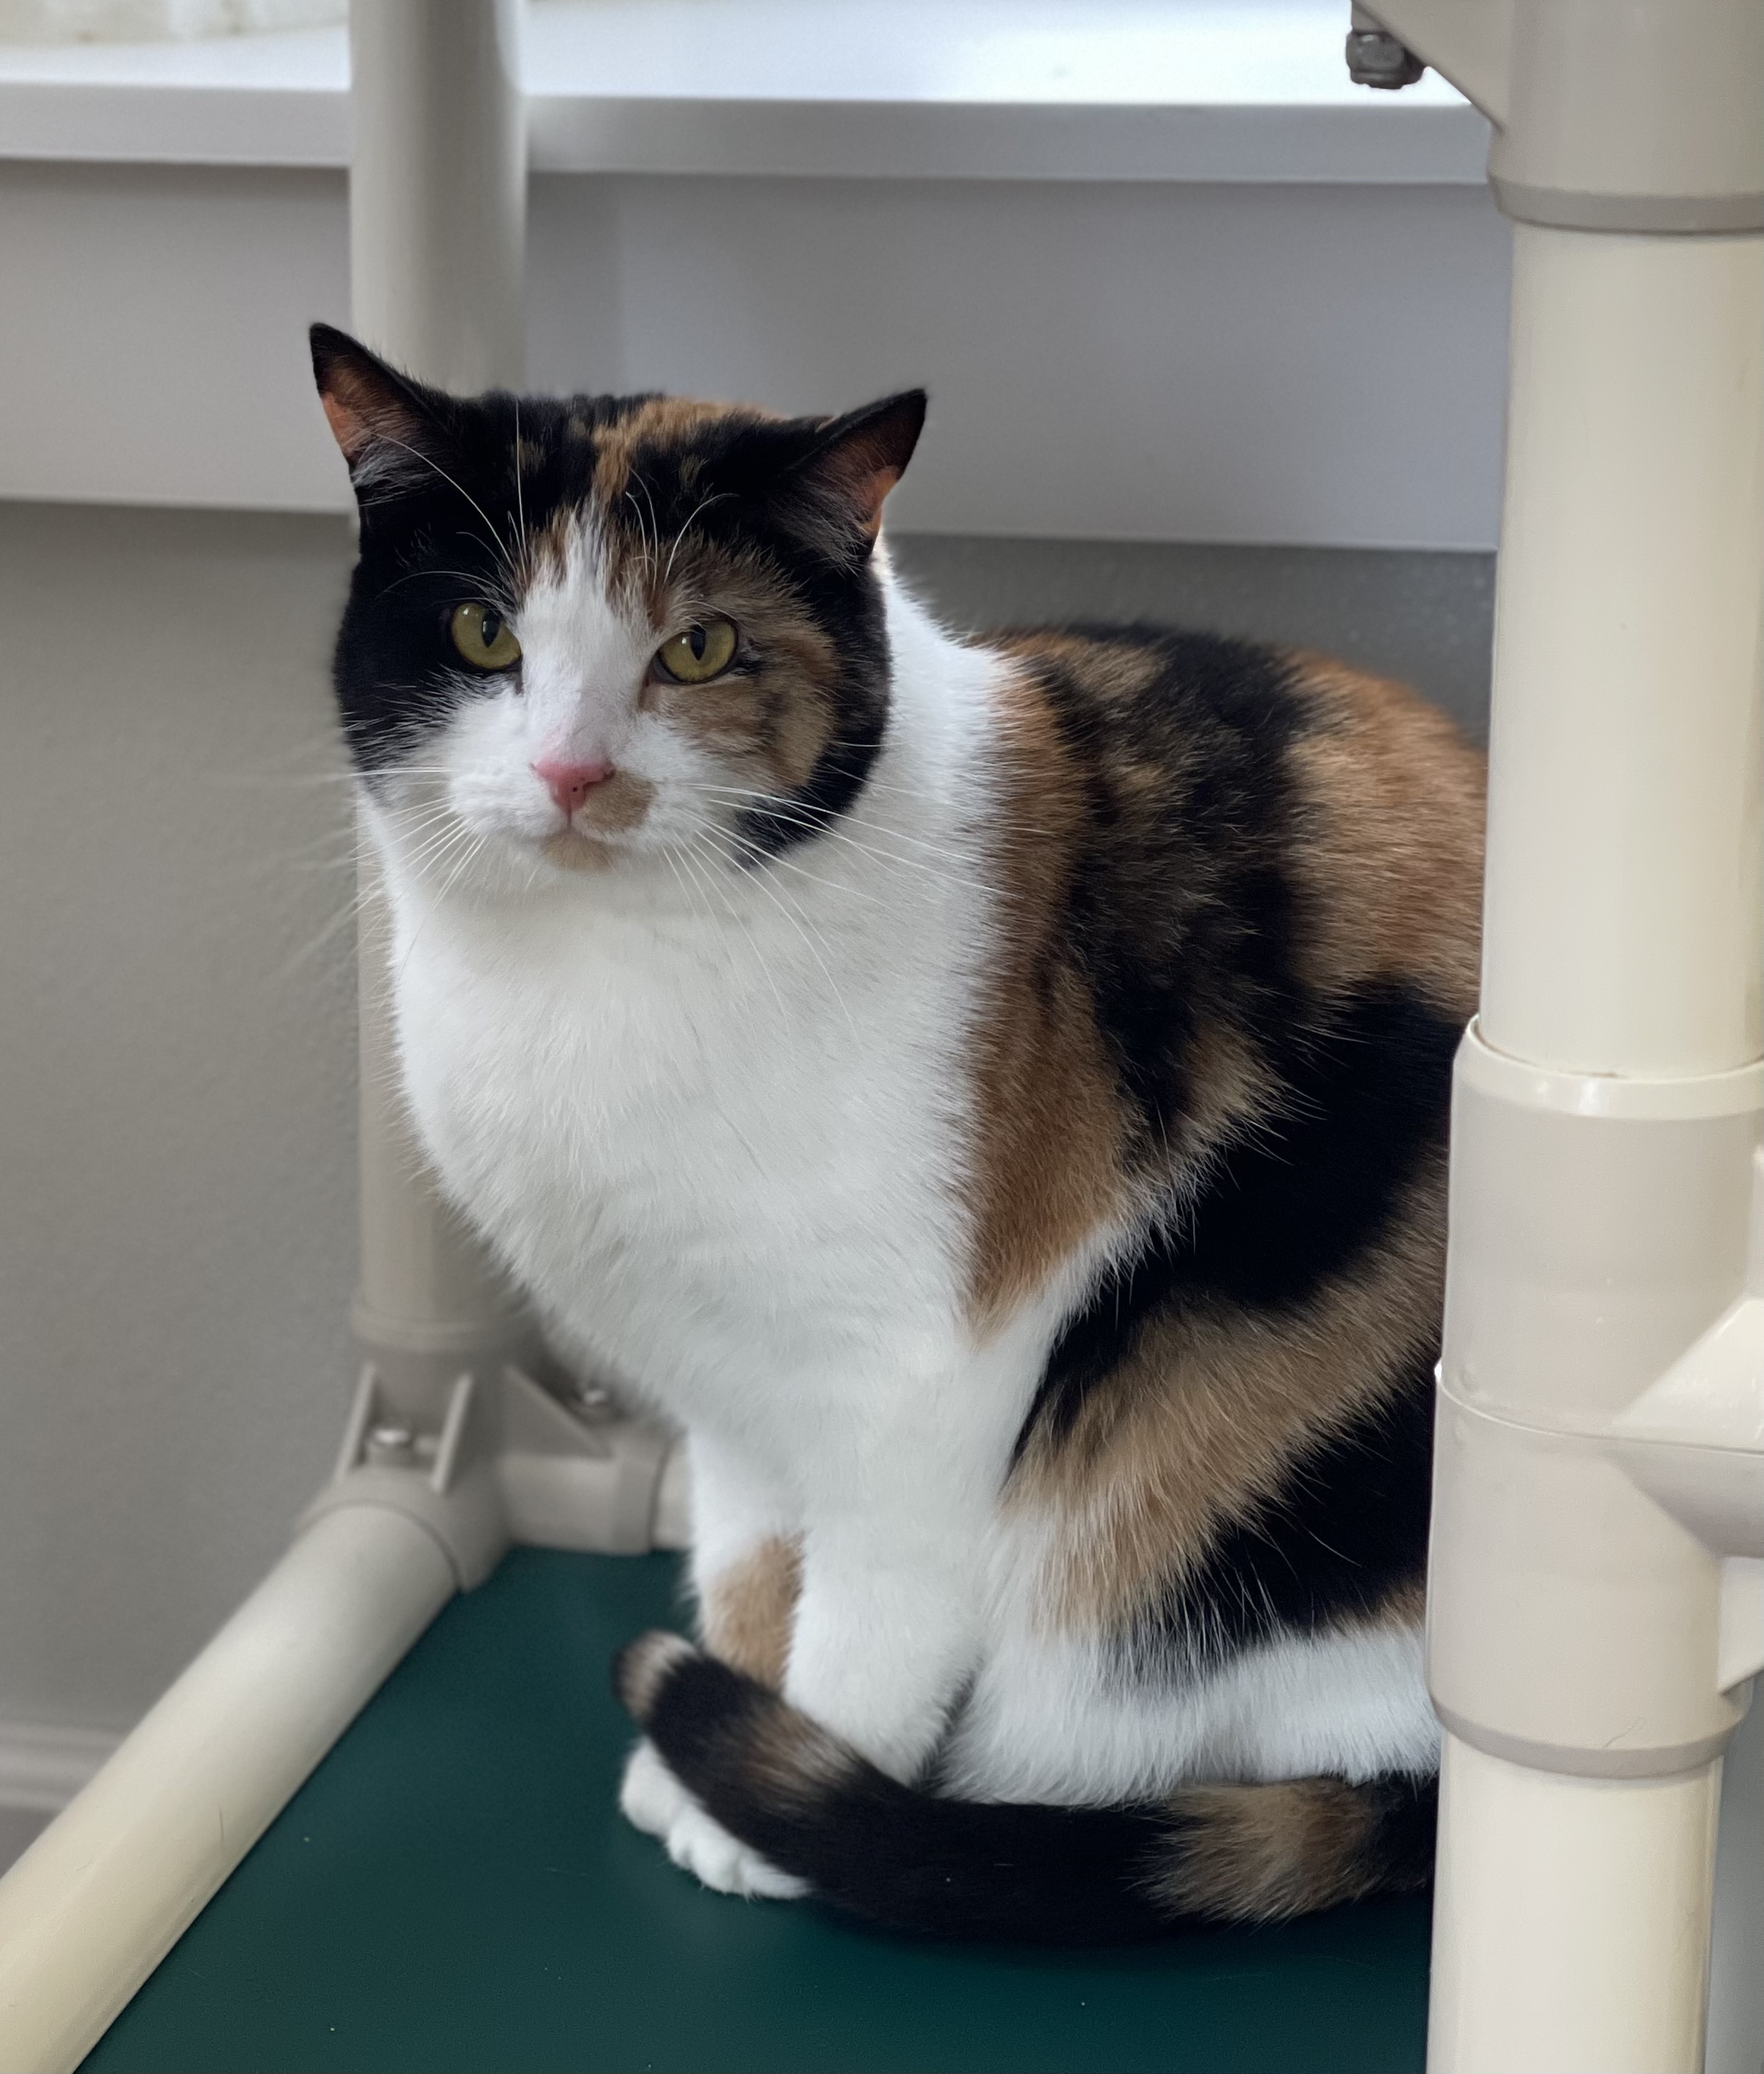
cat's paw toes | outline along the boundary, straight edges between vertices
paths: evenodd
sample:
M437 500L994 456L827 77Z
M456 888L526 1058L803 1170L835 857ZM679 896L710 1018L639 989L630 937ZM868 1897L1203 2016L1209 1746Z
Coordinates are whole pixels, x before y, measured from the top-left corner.
M756 1853L735 1838L695 1803L685 1807L669 1826L665 1843L668 1855L677 1865L692 1874L705 1886L717 1891L750 1898L796 1899L809 1891L804 1882L778 1870Z
M693 1805L685 1788L678 1782L647 1738L638 1743L628 1759L619 1793L619 1808L626 1818L638 1831L664 1839L680 1816Z

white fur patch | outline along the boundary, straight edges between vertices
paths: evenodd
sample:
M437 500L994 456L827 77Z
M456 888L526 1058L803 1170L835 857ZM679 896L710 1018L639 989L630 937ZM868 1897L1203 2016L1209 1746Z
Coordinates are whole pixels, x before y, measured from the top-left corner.
M733 1836L696 1803L690 1803L673 1820L663 1841L670 1859L713 1890L749 1898L796 1899L810 1891L805 1882L772 1866L766 1860Z
M646 1833L659 1837L665 1836L680 1813L691 1803L692 1796L674 1776L647 1737L638 1743L628 1758L621 1785L619 1803L622 1812L634 1826Z
M1123 1688L1111 1675L1106 1651L1095 1641L1056 1642L1015 1624L984 1665L948 1756L951 1789L967 1797L1101 1804L1158 1799L1185 1780L1279 1780L1324 1773L1359 1781L1390 1771L1424 1774L1437 1766L1440 1730L1425 1692L1420 1630L1378 1628L1283 1638L1245 1652L1212 1674L1163 1689L1150 1683Z

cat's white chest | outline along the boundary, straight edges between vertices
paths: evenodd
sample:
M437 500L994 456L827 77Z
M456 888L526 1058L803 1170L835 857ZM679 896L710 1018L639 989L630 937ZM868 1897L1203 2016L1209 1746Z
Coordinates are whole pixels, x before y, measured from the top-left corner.
M754 915L746 931L704 932L631 911L597 911L590 889L580 902L561 900L518 919L454 914L403 918L398 1000L407 1084L422 1133L448 1186L541 1302L572 1333L685 1417L750 1382L871 1370L884 1341L950 1320L956 1307L959 1239L952 1220L948 1101L956 1010L931 974L909 995L883 984L861 940L822 931L805 940Z

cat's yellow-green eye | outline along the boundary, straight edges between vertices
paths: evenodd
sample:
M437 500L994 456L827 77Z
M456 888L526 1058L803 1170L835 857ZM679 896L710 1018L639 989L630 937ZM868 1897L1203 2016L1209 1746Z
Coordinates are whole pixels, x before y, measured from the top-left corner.
M506 670L519 659L522 653L519 643L495 608L479 599L461 605L452 612L449 630L454 647L462 658L476 668L489 671Z
M687 684L708 682L727 669L735 657L738 636L734 625L726 618L715 618L692 626L663 644L656 653L655 662L665 675Z

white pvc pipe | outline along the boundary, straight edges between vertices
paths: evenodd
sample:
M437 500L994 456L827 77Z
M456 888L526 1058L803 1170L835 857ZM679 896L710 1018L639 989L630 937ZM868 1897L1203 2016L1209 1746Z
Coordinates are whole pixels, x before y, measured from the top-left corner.
M1498 599L1481 1039L1460 1060L1430 1623L1430 1684L1447 1719L1429 2051L1431 2074L1695 2074L1701 2062L1720 1742L1735 1710L1717 1694L1716 1561L1628 1485L1603 1440L1615 1415L1737 1295L1756 1093L1739 1102L1730 1085L1764 1041L1764 238L1595 233L1516 225L1508 458ZM1720 1223L1706 1246L1681 1258L1676 1240L1700 1218Z
M1764 747L1758 735L1764 515L1764 239L1590 234L1515 225L1507 470L1497 604L1481 1035L1494 1049L1530 1062L1583 1072L1673 1076L1723 1071L1757 1059L1764 1047L1759 948L1764 942Z
M70 2074L458 1586L460 1577L436 1535L390 1506L358 1501L316 1515L275 1569L81 1793L0 1881L0 2068L6 2074ZM351 11L355 152L350 185L354 322L369 341L419 378L466 389L519 382L523 356L524 124L516 57L519 0L374 0ZM382 915L370 884L361 966L361 1282L356 1326L373 1357L440 1384L506 1341L516 1302L427 1184L395 1087L396 1065L386 1009Z
M526 120L519 81L520 0L378 0L350 11L352 104L355 125L350 195L352 319L366 341L423 380L466 391L520 384L525 361L524 265L526 192Z
M1588 1779L1510 1764L1448 1735L1441 1771L1442 1859L1436 1898L1428 2059L1429 2074L1693 2074L1702 2064L1706 1960L1721 1764L1664 1779Z
M454 1572L436 1539L409 1519L386 1510L358 1506L320 1517L132 1733L94 1779L0 1880L0 2067L8 2074L70 2074L456 1589Z
M467 391L520 386L525 366L526 122L518 76L519 0L377 0L350 10L352 106L355 130L350 184L352 320L366 342L422 380ZM358 1337L375 1353L462 1359L502 1337L517 1301L436 1192L403 1108L388 998L383 902L371 859L364 856L360 938L360 1142L361 1281L355 1317Z

